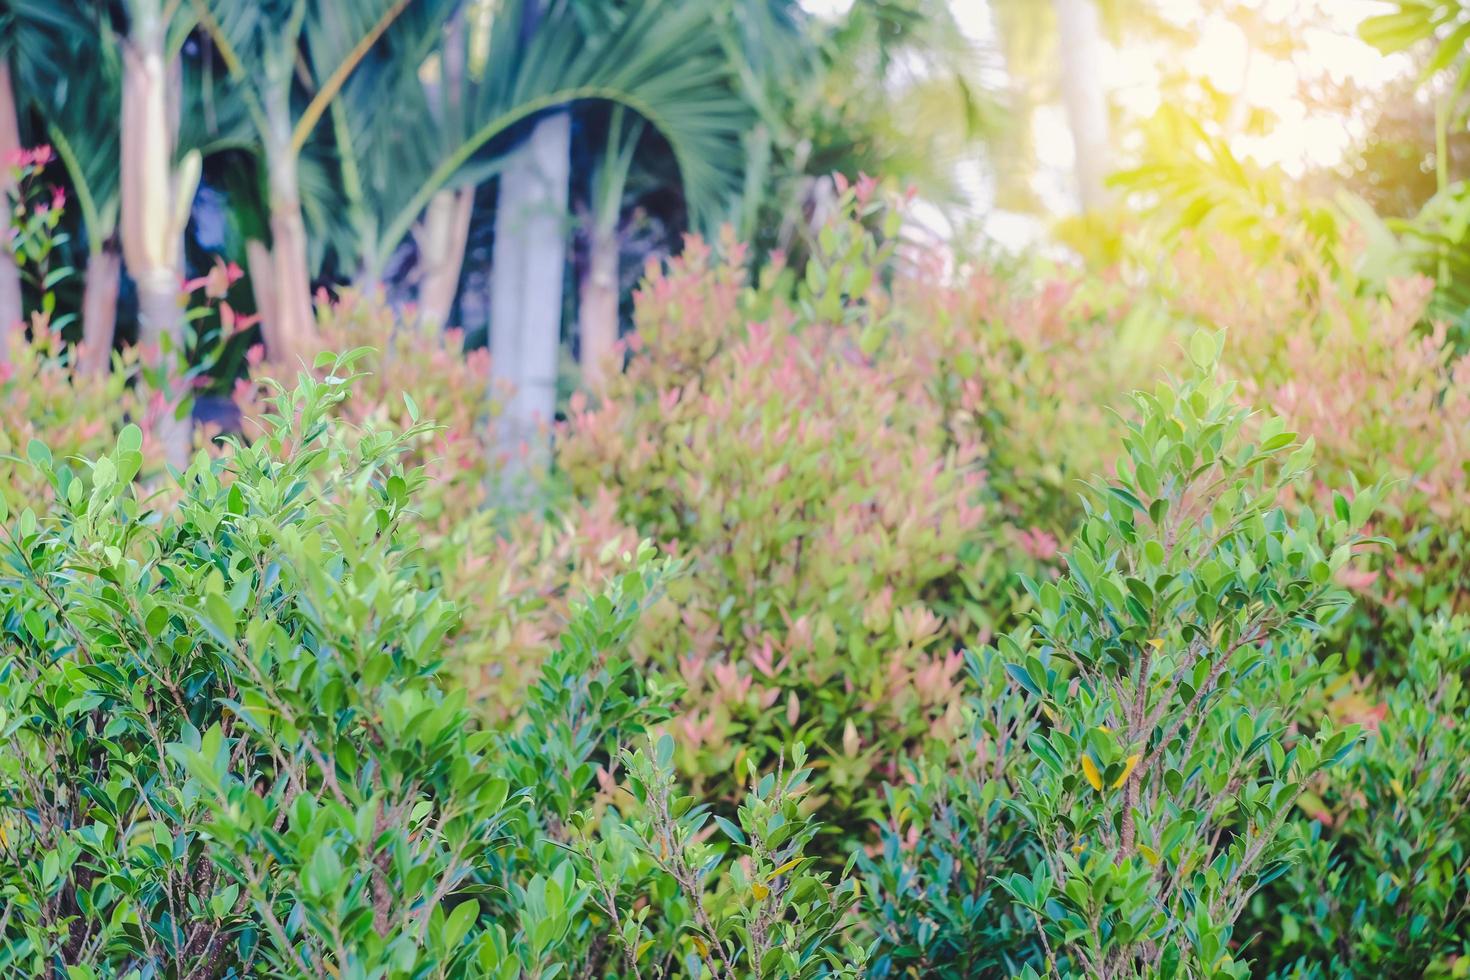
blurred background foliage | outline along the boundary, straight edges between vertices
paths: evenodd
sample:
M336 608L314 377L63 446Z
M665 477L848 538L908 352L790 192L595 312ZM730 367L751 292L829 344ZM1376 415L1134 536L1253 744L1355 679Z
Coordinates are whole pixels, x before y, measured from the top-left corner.
M63 259L80 273L57 287L94 314L96 333L121 343L138 336L138 260L127 261L126 159L152 149L181 165L196 153L200 171L182 229L181 276L200 275L219 258L251 273L231 294L232 309L261 317L206 373L224 390L244 369L244 352L259 339L283 353L307 341L314 289L380 288L394 308L465 329L472 345L489 344L495 312L495 241L557 269L528 304L500 310L505 336L548 333L562 384L543 412L571 393L577 360L591 361L629 325L631 292L646 262L679 252L681 235L731 225L760 265L777 253L799 269L836 194L830 175L883 174L917 195L904 234L944 249L953 261L1070 262L1149 275L1158 249L1187 234L1228 235L1263 263L1310 255L1350 271L1366 289L1412 270L1436 279L1432 315L1453 322L1457 344L1467 337L1467 113L1466 5L1416 0L711 0L380 0L343 7L292 0L246 5L209 0L6 0L0 8L6 151L46 143L58 154L46 177L69 193ZM538 240L500 201L525 197L514 161L553 120L566 120L565 187L545 201L557 229ZM131 55L156 21L165 75L168 131L123 146ZM510 381L546 368L505 364ZM23 309L39 303L39 290L21 285Z
M1303 731L1337 721L1384 727L1352 776L1305 785L1287 826L1312 852L1251 902L1248 952L1283 976L1466 976L1470 850L1463 787L1465 729L1418 708L1433 697L1460 711L1461 691L1434 685L1464 672L1465 627L1434 622L1470 603L1470 0L148 0L0 0L0 175L11 231L0 258L0 501L45 509L56 491L19 457L34 437L61 459L105 453L125 421L138 422L145 481L263 411L272 379L330 370L338 350L370 372L340 420L410 428L426 485L413 513L417 592L444 591L462 614L443 656L485 724L510 725L578 595L607 581L614 557L647 539L688 566L628 638L638 668L685 690L668 704L681 775L732 813L747 762L769 771L796 740L815 752L810 810L825 819L824 857L861 853L884 949L876 975L968 956L1016 941L1009 919L982 915L998 873L1026 856L1006 830L997 866L955 863L943 847L912 863L919 835L988 833L1000 790L980 769L991 710L1020 725L1001 664L962 656L1038 612L1022 581L1058 579L1087 514L1082 482L1116 470L1124 393L1184 368L1182 341L1201 326L1227 334L1218 366L1241 401L1316 444L1316 471L1281 489L1282 503L1352 513L1361 487L1387 485L1374 526L1397 550L1336 556L1333 572L1358 601L1325 631L1342 671L1294 708ZM1394 733L1435 761L1432 780L1408 787ZM995 759L997 780L1030 784L1030 770Z

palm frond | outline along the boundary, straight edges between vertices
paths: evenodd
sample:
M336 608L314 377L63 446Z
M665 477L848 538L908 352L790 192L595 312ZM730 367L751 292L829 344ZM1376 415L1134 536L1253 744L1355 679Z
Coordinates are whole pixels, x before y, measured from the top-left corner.
M467 174L508 150L515 127L541 113L591 99L622 105L664 136L676 157L687 200L698 224L710 225L739 189L744 156L740 140L754 118L738 90L733 68L723 46L721 17L728 7L712 0L651 0L625 8L609 3L588 16L588 5L556 0L531 28L524 19L526 4L513 2L494 19L487 53L478 56L470 30L446 41L459 50L440 49L472 67L459 79L447 79L432 92L404 71L388 78L366 70L344 86L345 137L361 179L366 208L378 216L379 240L372 252L384 260L407 234L435 192L462 182Z

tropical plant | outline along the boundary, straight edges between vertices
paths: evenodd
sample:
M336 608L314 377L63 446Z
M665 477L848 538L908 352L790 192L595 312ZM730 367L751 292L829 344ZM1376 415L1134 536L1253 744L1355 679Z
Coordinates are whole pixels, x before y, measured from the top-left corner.
M1254 891L1288 871L1301 846L1290 822L1306 783L1353 751L1358 733L1326 722L1312 735L1299 730L1302 695L1320 685L1338 658L1313 662L1309 641L1347 600L1332 578L1367 541L1358 535L1382 492L1364 488L1323 519L1306 510L1289 514L1278 505L1283 488L1308 470L1312 449L1269 417L1250 435L1231 385L1214 381L1221 339L1202 331L1189 342L1193 373L1177 385L1135 395L1137 419L1128 424L1116 480L1095 488L1060 581L1027 584L1038 606L1032 628L1003 638L998 648L1012 678L1050 717L1052 726L1028 741L1038 764L1011 804L1040 844L1043 860L1001 881L1020 913L1033 918L1046 951L1045 972L1102 977L1245 977L1249 965L1232 951L1232 928Z
M999 656L969 654L963 727L952 752L908 765L903 782L884 786L885 809L877 847L857 852L857 865L862 874L864 924L877 937L869 968L875 977L916 975L953 978L1015 974L1026 963L1041 964L1041 951L1031 919L1017 914L997 882L1009 874L1030 868L1037 857L1035 844L1009 808L1035 763L1026 745L1041 732L1041 716L1035 704L1016 691Z
M308 4L302 0L282 0L244 5L218 0L194 0L194 5L233 81L254 129L266 179L271 235L270 292L262 304L262 325L268 351L292 364L315 348L305 224L302 215L300 170L302 153L350 77L407 8L448 7L433 0L379 0L347 5ZM307 96L304 106L293 99L299 85L297 64L304 65Z
M1335 264L1340 258L1340 247L1346 235L1347 217L1333 202L1315 197L1291 182L1280 168L1264 166L1238 156L1224 135L1211 131L1182 109L1165 105L1143 126L1144 146L1139 164L1112 175L1111 182L1122 191L1136 196L1141 212L1162 231L1168 241L1177 242L1185 233L1222 234L1236 239L1259 266L1282 261Z
M607 142L595 164L584 231L587 243L587 268L579 289L578 308L578 339L583 378L588 388L600 394L605 388L607 373L621 369L621 362L615 362L620 326L619 309L621 297L620 271L621 247L619 231L625 193L636 150L646 124L641 118L628 119L620 104L612 110L607 126Z
M634 648L660 669L682 676L690 690L678 726L681 766L718 796L734 796L743 756L769 769L781 745L806 740L820 762L815 797L847 820L841 832L858 832L856 803L867 798L905 750L959 724L951 699L963 661L952 645L985 592L987 558L995 541L988 527L981 445L972 427L953 420L937 379L947 368L941 341L890 314L891 297L882 283L894 242L868 234L863 221L898 223L875 185L850 189L795 289L790 273L771 268L753 288L746 285L745 251L727 239L720 254L692 239L668 271L653 273L635 301L636 341L627 373L610 377L605 400L594 408L577 395L556 458L576 495L590 501L611 487L615 515L642 535L666 542L693 565L693 574L671 588L672 604L650 616Z
M1465 680L1470 674L1470 622L1440 617L1415 635L1405 654L1404 678L1363 714L1371 729L1362 747L1328 778L1303 857L1271 890L1260 895L1250 917L1270 939L1252 948L1280 977L1454 976L1470 950L1470 905L1466 898L1470 865L1470 779L1463 762L1470 749Z
M177 157L177 95L171 98L172 70L193 21L182 4L160 0L127 0L128 30L123 40L119 171L122 254L138 291L140 347L150 382L166 408L155 416L155 431L171 465L180 468L186 464L192 440L189 393L179 367L185 355L185 321L180 300L182 241L198 182L202 159L196 151Z
M91 374L107 370L113 344L121 259L117 233L119 225L121 94L124 65L118 39L102 5L78 2L49 4L51 15L44 24L30 28L24 41L36 66L23 75L18 89L24 106L38 108L45 124L44 136L63 165L85 235L86 257L83 268L82 343L78 350L79 367Z
M386 77L368 70L347 80L340 106L337 148L352 176L345 182L360 242L353 256L373 282L439 190L478 182L498 145L503 153L517 124L576 102L591 100L621 104L665 138L676 158L689 204L699 223L709 225L719 216L738 178L730 162L745 119L741 104L730 89L729 70L714 27L716 7L708 2L587 5L561 0L535 11L519 0L498 13L489 29L472 19L446 36L425 16L388 29L370 64L387 62L397 67ZM429 61L441 73L438 85L424 86L415 67ZM420 139L402 140L406 126ZM449 72L448 62L464 66Z
M875 174L903 181L929 200L958 215L968 204L955 176L962 160L974 159L982 144L998 137L1000 114L995 92L977 67L984 54L959 26L950 5L932 0L857 0L842 15L816 18L792 0L743 0L731 28L731 47L737 52L742 93L758 113L758 122L744 135L745 173L735 224L741 240L750 242L760 262L768 250L779 250L798 271L838 197L831 175ZM849 95L855 90L882 92L882 98L854 99Z

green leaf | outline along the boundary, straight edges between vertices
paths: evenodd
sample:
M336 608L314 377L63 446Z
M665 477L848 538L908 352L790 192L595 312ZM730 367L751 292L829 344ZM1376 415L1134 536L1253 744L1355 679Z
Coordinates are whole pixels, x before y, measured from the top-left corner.
M142 432L138 425L129 422L119 432L116 442L116 446L118 454L137 452L141 450L142 442Z
M480 909L478 902L471 900L464 900L449 915L444 927L444 942L446 947L451 950L457 949L468 934L479 915Z
M53 461L49 448L39 440L32 438L27 444L27 458L38 468L48 472L51 468Z
M1027 670L1022 665L1013 663L1006 663L1004 669L1008 676L1030 694L1039 698L1043 696L1043 692L1033 680Z
M1192 362L1201 370L1212 370L1217 360L1219 348L1216 338L1207 331L1198 329L1192 336L1189 342L1189 354Z
M745 846L747 842L744 834L738 826L726 818L717 815L713 817L715 822L731 841L741 846Z

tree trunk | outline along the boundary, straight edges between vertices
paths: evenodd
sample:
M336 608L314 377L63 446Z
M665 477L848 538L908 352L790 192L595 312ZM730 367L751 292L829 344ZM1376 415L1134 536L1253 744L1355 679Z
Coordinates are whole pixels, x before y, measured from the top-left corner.
M245 242L246 259L262 340L266 350L277 349L282 345L279 329L275 316L276 300L273 277L273 257L270 249L260 240L250 239Z
M619 334L619 246L616 230L593 227L589 246L588 271L581 285L579 300L579 330L582 376L587 387L599 395L603 393L608 375L617 372L620 366L611 361Z
M990 162L993 171L994 205L998 210L1037 214L1044 209L1031 182L1036 170L1036 148L1034 132L1034 118L1037 106L1044 99L1043 88L1050 88L1050 79L1044 83L1035 67L1034 36L1040 33L1034 28L1037 14L1046 10L1035 0L994 0L990 3L991 23L997 42L1006 112L1006 121L997 134Z
M570 116L563 110L540 119L525 142L511 153L500 176L492 263L491 353L495 380L512 384L515 389L500 415L498 441L511 475L523 470L540 471L549 460L548 427L554 418L566 242L565 221L569 184L570 154Z
M177 274L172 268L134 277L138 296L139 324L139 341L145 362L153 366L179 358L182 352L174 345L182 343L183 310ZM166 463L181 470L187 466L192 448L191 417L176 418L184 393L178 378L170 377L165 389L155 393L150 409L153 414L152 434L162 448ZM166 354L163 349L165 336L169 338L170 349Z
M86 375L103 375L108 372L114 340L121 260L115 245L109 243L89 255L84 274L84 289L82 309L83 335L77 362L78 371Z
M278 145L268 152L272 270L270 278L275 293L272 311L278 341L275 350L267 345L267 354L275 362L285 364L294 369L302 362L308 362L313 354L315 331L307 254L307 242L299 195L296 154L290 149L290 131L288 125Z
M181 239L197 175L197 157L187 178L174 165L174 128L169 115L169 75L164 56L165 25L158 0L134 3L132 25L125 44L120 159L121 234L124 258L138 290L141 352L144 362L163 371L163 388L153 396L161 402L154 420L154 435L163 448L167 462L181 468L187 464L191 449L190 420L174 418L175 409L186 396L178 369L183 357L185 324L180 299L180 271Z
M1102 41L1098 12L1094 0L1054 0L1058 29L1060 81L1064 105L1073 139L1080 204L1084 211L1098 210L1107 203L1106 178L1111 171L1107 97L1102 82Z
M10 175L12 170L11 161L21 148L16 108L8 65L5 59L0 58L0 202L4 208L0 223L0 366L8 362L11 334L23 329L24 316L20 275L13 254L7 245L10 220L9 197L13 187Z
M429 205L418 239L421 269L419 292L419 316L423 322L447 326L457 292L465 251L474 199L474 187L446 190L435 194Z
M420 256L419 317L424 322L447 326L458 288L473 209L475 188L471 186L455 190L440 190L431 200L417 238ZM443 56L439 80L425 82L433 107L443 106L453 119L459 120L465 68L463 35L465 10L456 8L444 25ZM440 125L457 125L448 123L440 117Z

